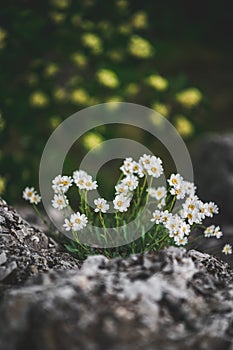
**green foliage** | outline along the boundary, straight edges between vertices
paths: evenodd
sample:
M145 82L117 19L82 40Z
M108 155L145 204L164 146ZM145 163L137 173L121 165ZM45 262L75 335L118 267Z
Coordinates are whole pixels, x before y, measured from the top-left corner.
M71 114L85 107L95 104L112 101L125 101L141 104L155 109L173 122L183 136L188 138L195 135L194 114L198 113L202 99L201 91L188 87L187 82L182 76L166 77L160 71L156 58L158 52L155 33L155 21L150 2L144 2L143 6L126 0L75 0L57 0L30 2L20 0L1 3L0 32L0 108L7 123L1 135L1 174L6 177L9 185L6 191L7 199L17 200L22 187L29 183L37 183L39 162L45 144L50 134L57 125ZM108 139L110 132L102 130L97 132L97 139L93 136L81 144L78 150L80 154L99 139Z

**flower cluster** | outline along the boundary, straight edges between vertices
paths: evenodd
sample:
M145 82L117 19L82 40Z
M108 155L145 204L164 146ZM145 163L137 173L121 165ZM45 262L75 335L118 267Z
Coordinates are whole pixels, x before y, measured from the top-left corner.
M40 203L41 199L40 195L35 191L34 187L28 188L30 187L26 187L24 191L23 192L23 198L28 201L32 204L38 205L36 204Z
M142 205L148 201L152 210L149 214L149 219L154 225L147 234L149 238L145 238L141 239L138 250L147 249L159 249L167 245L185 246L189 243L191 234L196 227L204 228L204 237L208 238L213 237L217 239L221 238L223 234L219 226L212 225L208 227L204 226L203 221L207 218L212 218L214 214L218 214L218 208L216 204L212 202L208 202L204 203L196 194L196 186L191 182L184 180L180 174L171 174L165 186L160 186L154 187L154 183L162 175L164 171L161 159L153 155L144 154L136 161L131 157L126 158L120 168L121 175L115 187L115 194L112 203L108 203L106 199L100 197L93 200L93 209L87 203L87 191L96 190L98 186L97 181L93 180L92 176L82 170L78 170L74 171L72 176L60 175L56 176L52 182L52 188L54 192L54 196L52 200L52 206L64 214L64 222L63 226L65 231L71 231L77 239L77 232L89 227L87 222L98 222L104 229L104 234L108 234L106 223L111 224L108 226L118 228L125 222L126 218L132 218L131 210L136 215ZM79 202L79 211L73 212L70 206L67 193L72 185L78 190ZM23 193L23 198L34 204L39 203L41 199L34 189L27 187ZM232 254L232 248L230 244L226 244L222 250L223 254ZM110 204L115 211L115 216L109 216ZM111 220L115 220L114 224Z

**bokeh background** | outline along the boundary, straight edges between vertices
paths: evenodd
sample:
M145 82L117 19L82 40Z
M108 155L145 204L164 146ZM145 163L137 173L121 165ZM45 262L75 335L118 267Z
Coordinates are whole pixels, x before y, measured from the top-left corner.
M189 146L202 135L213 132L223 132L233 130L231 93L233 88L232 73L233 52L231 42L231 12L226 0L220 2L207 0L203 2L170 1L88 0L43 0L39 1L19 0L2 0L0 14L0 194L13 203L20 201L22 189L27 185L38 187L38 170L41 155L46 142L52 131L67 117L81 109L98 103L114 101L134 102L154 109L172 122ZM119 128L110 129L102 127L85 134L78 144L70 162L76 161L91 148L103 140L119 136ZM135 137L135 131L124 130L125 135Z

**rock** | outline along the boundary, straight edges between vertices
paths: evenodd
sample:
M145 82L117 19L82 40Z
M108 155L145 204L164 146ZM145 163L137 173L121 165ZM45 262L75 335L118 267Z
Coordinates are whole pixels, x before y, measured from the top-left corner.
M213 134L203 138L193 145L192 157L193 161L195 180L200 198L206 201L214 201L219 207L219 214L206 221L207 225L212 224L220 225L224 235L220 241L216 241L203 239L199 240L196 245L196 249L213 253L228 263L233 267L232 256L225 256L221 252L223 246L227 243L233 244L233 170L233 134L217 135Z
M5 294L0 305L0 341L1 349L8 350L24 349L45 350L133 350L137 349L152 350L168 350L193 349L206 350L233 349L233 272L227 265L208 255L195 251L186 252L183 248L168 248L163 251L141 255L133 255L126 259L118 259L109 260L102 256L89 257L84 263L80 270L53 271L33 277L22 287Z
M0 350L7 350L135 350L178 350L183 349L206 350L233 349L233 272L228 265L213 257L195 250L187 251L182 248L171 247L162 251L130 256L126 259L118 258L110 260L101 255L91 256L82 263L60 250L59 245L37 228L31 226L12 208L0 199Z
M58 244L57 244L40 230L29 225L13 208L9 207L5 201L0 198L0 283L0 290L4 287L14 284L18 285L28 279L30 276L42 271L47 271L51 269L66 269L77 268L80 264L79 262L67 253L61 250Z
M220 212L216 219L219 223L226 225L233 225L233 205L232 207L233 199L233 134L227 134L225 135L209 135L198 142L194 147L193 156L193 160L195 179L200 197L204 200L213 200L220 206Z

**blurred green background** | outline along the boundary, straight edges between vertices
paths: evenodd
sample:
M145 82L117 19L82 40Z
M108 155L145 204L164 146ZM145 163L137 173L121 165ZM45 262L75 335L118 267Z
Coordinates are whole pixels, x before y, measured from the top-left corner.
M0 184L0 192L7 200L15 202L20 199L22 189L29 184L38 187L38 173L40 158L46 142L51 133L65 118L85 107L104 102L119 101L138 103L154 109L172 122L188 144L202 135L214 131L222 132L233 130L231 93L233 88L232 73L233 53L231 43L231 11L226 0L220 3L216 1L195 2L177 1L99 0L56 0L44 1L2 0L0 12ZM119 128L114 131L103 128L99 128L84 135L79 143L77 157L81 156L93 146L106 139L119 136Z

